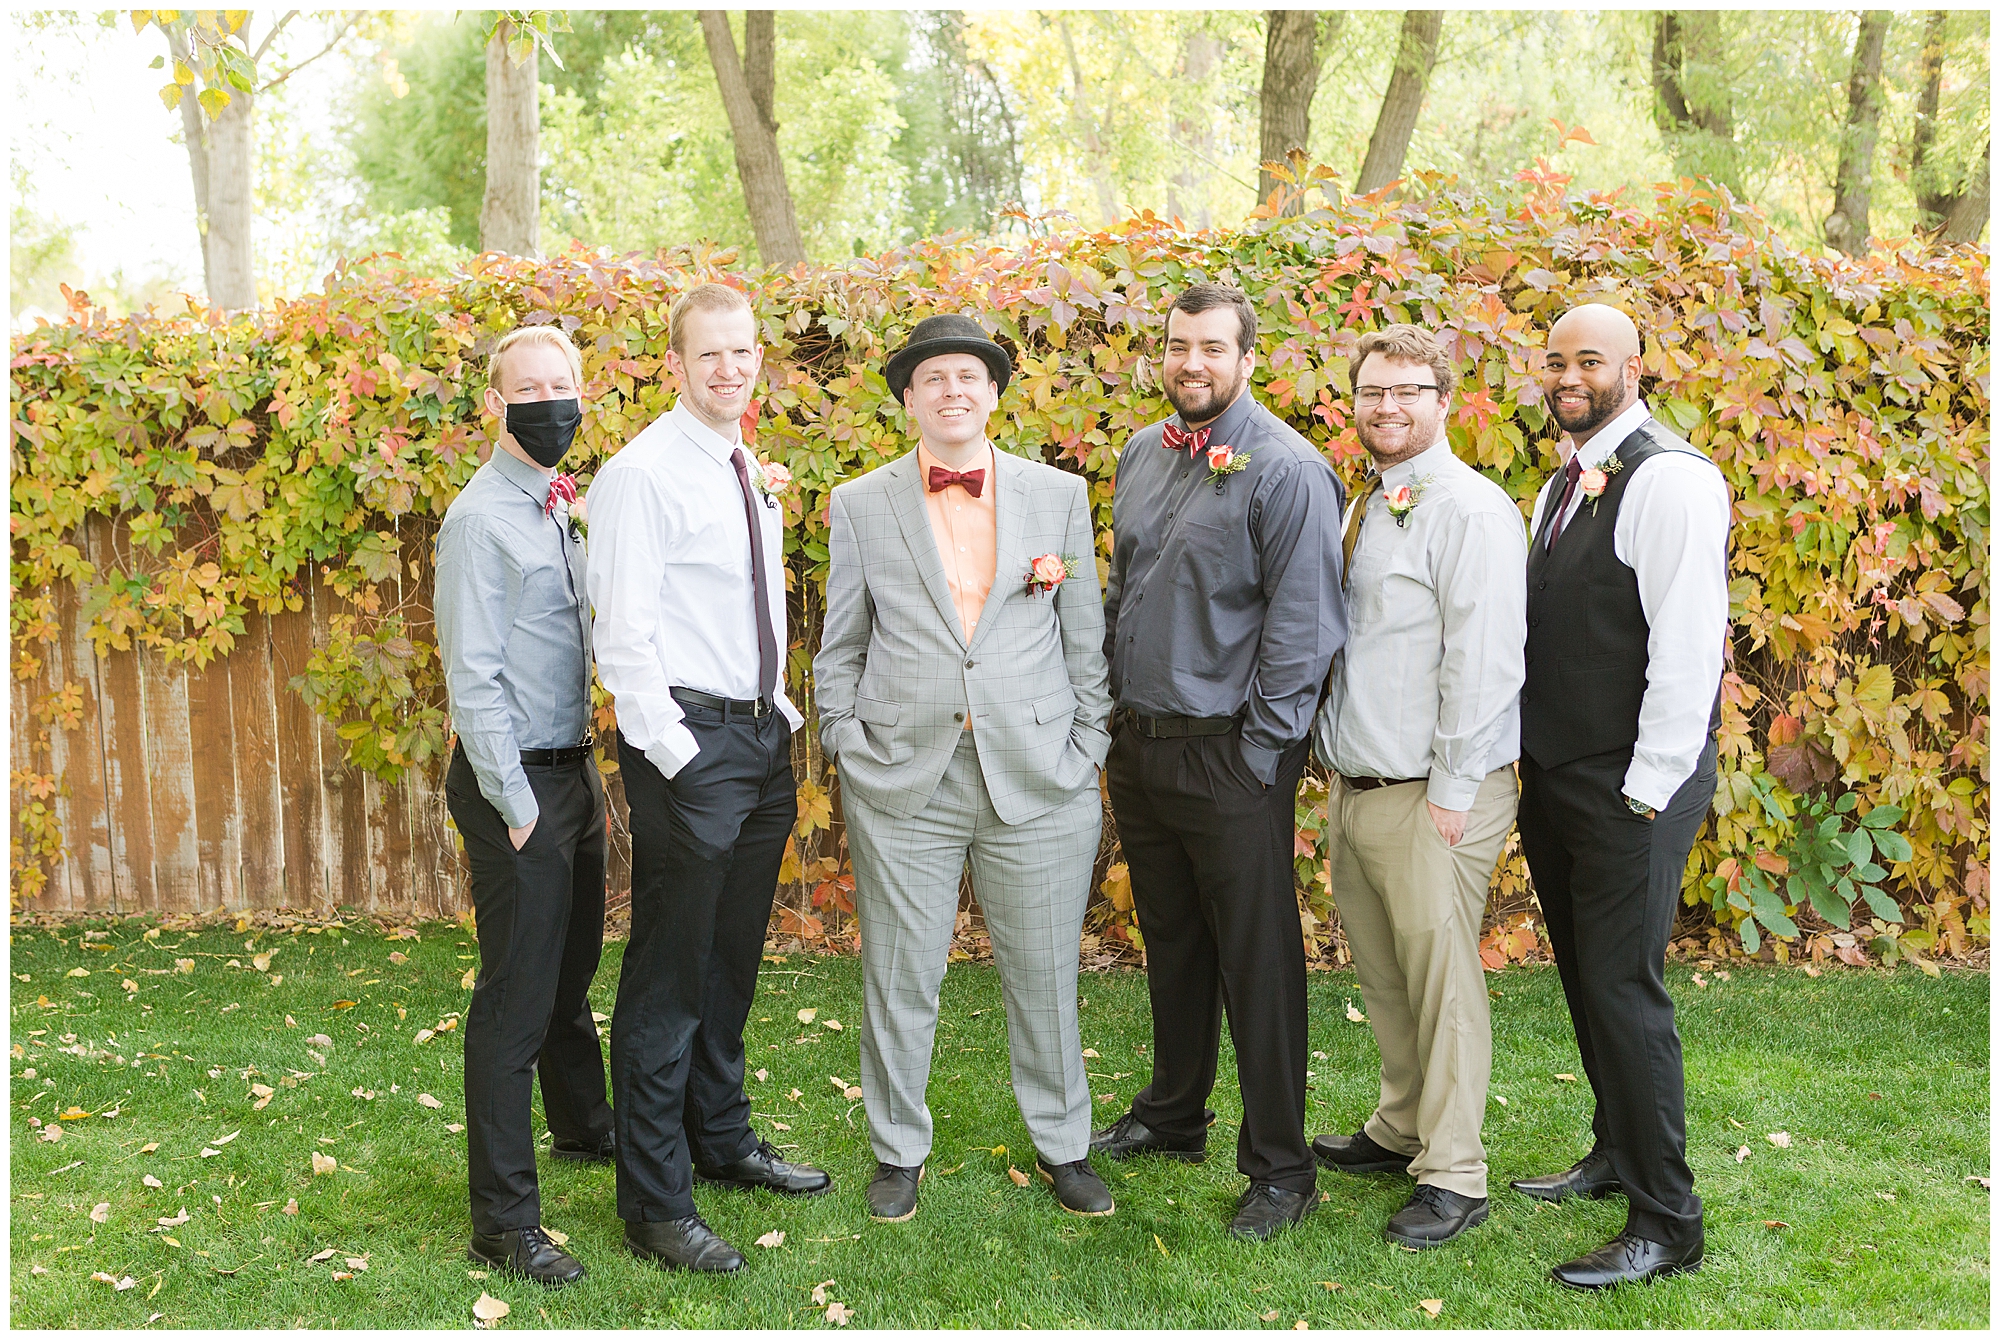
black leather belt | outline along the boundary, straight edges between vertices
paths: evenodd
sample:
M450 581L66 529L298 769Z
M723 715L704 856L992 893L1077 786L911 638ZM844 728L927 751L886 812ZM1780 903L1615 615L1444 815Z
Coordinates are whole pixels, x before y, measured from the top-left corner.
M774 710L772 705L767 699L743 700L729 699L681 687L675 687L670 690L672 697L683 704L699 706L722 712L726 718L732 715L760 718Z
M1362 791L1372 790L1408 784L1427 782L1427 777L1394 779L1371 777L1351 777L1341 773L1341 780L1351 789Z
M1177 738L1226 735L1236 728L1236 717L1201 718L1180 716L1147 717L1127 708L1124 712L1125 719L1142 734L1150 738Z
M525 749L520 751L520 758L523 765L536 766L560 766L581 762L591 757L593 744L587 743L573 747L542 749Z

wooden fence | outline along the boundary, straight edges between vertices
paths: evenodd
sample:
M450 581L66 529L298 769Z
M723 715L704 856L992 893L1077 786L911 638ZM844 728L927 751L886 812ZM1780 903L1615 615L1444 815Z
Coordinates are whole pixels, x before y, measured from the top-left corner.
M333 726L290 688L343 603L313 572L301 611L251 615L233 650L200 669L140 648L97 656L71 593L58 599L58 640L45 649L43 675L12 687L13 766L26 767L29 742L42 728L32 715L40 696L67 683L82 690L82 718L72 727L50 726L50 768L70 793L54 801L67 849L33 908L51 911L165 912L284 908L325 913L338 906L389 916L452 917L468 905L462 861L443 797L441 765L431 778L415 767L395 786L347 764ZM429 615L431 526L406 537L403 587L384 586ZM94 517L81 529L84 556L100 568L121 566L130 546L123 525ZM630 887L620 785L612 778L613 897Z

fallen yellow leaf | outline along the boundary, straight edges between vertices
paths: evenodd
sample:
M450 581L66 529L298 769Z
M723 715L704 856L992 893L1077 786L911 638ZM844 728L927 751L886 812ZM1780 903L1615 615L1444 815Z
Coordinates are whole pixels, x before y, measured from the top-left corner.
M853 1310L838 1301L828 1303L825 1314L826 1320L835 1325L844 1327L854 1314Z
M1030 1180L1028 1176L1010 1163L1007 1169L1008 1177L1018 1186L1025 1187L1029 1185Z
M1170 1255L1161 1238L1157 1233L1153 1233L1153 1237L1156 1247L1164 1258Z
M311 1154L312 1171L315 1176L333 1173L338 1167L337 1160L332 1156L316 1151Z
M100 1202L92 1208L88 1216L91 1221L98 1224L103 1224L107 1222L111 1205L107 1202Z
M460 980L460 988L466 990L472 990L476 982L478 965L474 964L466 969Z
M434 1110L443 1108L442 1102L427 1092L418 1094L416 1101L421 1107Z
M490 1328L493 1323L507 1316L511 1310L510 1305L504 1301L494 1298L482 1291L481 1295L472 1306L472 1312L475 1319L483 1328Z
M822 1027L837 1032L843 1030L843 1025L836 1019L829 1018L829 1019L822 1021Z
M1443 1305L1443 1301L1439 1299L1423 1299L1416 1305L1434 1319L1440 1315Z
M1349 1021L1358 1023L1367 1022L1366 1016L1360 1009L1356 1007L1350 999L1346 1004L1346 1016Z
M1788 1131L1779 1131L1767 1134L1766 1139L1774 1146L1780 1148L1790 1148L1792 1141Z
M1577 1078L1574 1074L1566 1073L1556 1073L1553 1078L1558 1081L1574 1083L1577 1082Z
M786 1231L774 1229L758 1237L755 1241L755 1245L762 1248L775 1248L783 1245L786 1238Z

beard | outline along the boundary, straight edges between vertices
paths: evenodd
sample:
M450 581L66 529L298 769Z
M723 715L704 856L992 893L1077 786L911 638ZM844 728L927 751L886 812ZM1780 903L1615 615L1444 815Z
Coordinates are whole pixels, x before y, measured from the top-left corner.
M1607 387L1585 387L1586 405L1583 411L1566 416L1554 396L1548 397L1551 413L1560 427L1567 432L1593 432L1611 420L1619 411L1623 397L1623 383L1619 382Z
M1388 434L1378 432L1375 427L1357 418L1354 422L1359 439L1380 467L1400 462L1426 450L1442 437L1444 414L1440 411L1427 417L1405 412L1409 422L1409 430L1399 451L1383 447Z
M1191 425L1210 421L1223 412L1238 397L1246 378L1240 374L1226 385L1212 376L1207 390L1183 390L1170 380L1165 385L1166 397L1185 422Z

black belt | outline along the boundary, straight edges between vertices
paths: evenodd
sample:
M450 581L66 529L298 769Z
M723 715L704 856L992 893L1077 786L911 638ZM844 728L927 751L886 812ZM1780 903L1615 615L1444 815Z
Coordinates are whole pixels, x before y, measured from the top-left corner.
M525 749L520 751L520 758L523 765L534 766L561 766L581 762L591 757L593 746L591 742L571 747L539 749Z
M684 704L699 706L722 712L727 717L733 715L761 718L774 710L773 705L762 697L754 700L737 700L725 698L681 687L675 687L670 690L672 697Z
M1151 738L1176 738L1226 735L1237 727L1236 717L1218 717L1206 718L1179 716L1147 717L1127 708L1123 715L1141 734Z
M1427 777L1398 779L1371 777L1352 777L1341 773L1341 779L1349 789L1364 791L1409 784L1427 782Z

